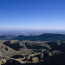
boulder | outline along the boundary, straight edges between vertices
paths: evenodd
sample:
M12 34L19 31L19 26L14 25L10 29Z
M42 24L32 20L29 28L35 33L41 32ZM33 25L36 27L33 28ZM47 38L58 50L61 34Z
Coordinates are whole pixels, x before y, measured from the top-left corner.
M32 62L35 63L36 63L40 60L36 57L34 57L33 59L32 57Z

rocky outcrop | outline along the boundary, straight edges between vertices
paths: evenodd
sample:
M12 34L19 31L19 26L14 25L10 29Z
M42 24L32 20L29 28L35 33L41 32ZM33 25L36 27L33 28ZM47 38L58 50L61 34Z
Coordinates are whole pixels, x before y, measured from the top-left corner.
M32 65L41 65L39 64L44 65L54 65L65 64L64 62L65 60L65 41L21 41L15 40L17 41L13 40L6 40L2 41L1 39L0 44L0 65L11 65L12 64L13 65L13 63L16 65L18 64L23 65L21 64L25 65L23 64L27 65L25 64ZM19 50L16 50L17 49Z
M6 59L1 59L0 61L0 65L5 64L6 63Z

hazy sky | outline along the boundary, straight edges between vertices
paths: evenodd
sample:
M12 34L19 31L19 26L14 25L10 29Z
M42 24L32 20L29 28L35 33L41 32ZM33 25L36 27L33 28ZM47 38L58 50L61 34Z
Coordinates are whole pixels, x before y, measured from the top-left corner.
M12 30L16 29L23 30L23 29L28 30L26 29L31 30L65 30L65 0L0 0L0 30L3 29L3 30L8 29L9 30L14 29Z

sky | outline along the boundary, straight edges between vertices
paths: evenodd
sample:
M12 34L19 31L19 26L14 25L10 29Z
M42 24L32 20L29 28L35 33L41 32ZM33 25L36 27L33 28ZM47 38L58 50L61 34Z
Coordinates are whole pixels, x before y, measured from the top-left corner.
M65 0L0 0L0 30L65 30Z

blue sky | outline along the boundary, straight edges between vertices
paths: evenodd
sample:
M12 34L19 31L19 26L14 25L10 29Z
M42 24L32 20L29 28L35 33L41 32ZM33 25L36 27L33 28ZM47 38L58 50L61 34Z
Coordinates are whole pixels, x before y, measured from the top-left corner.
M65 30L65 0L0 0L0 30Z

